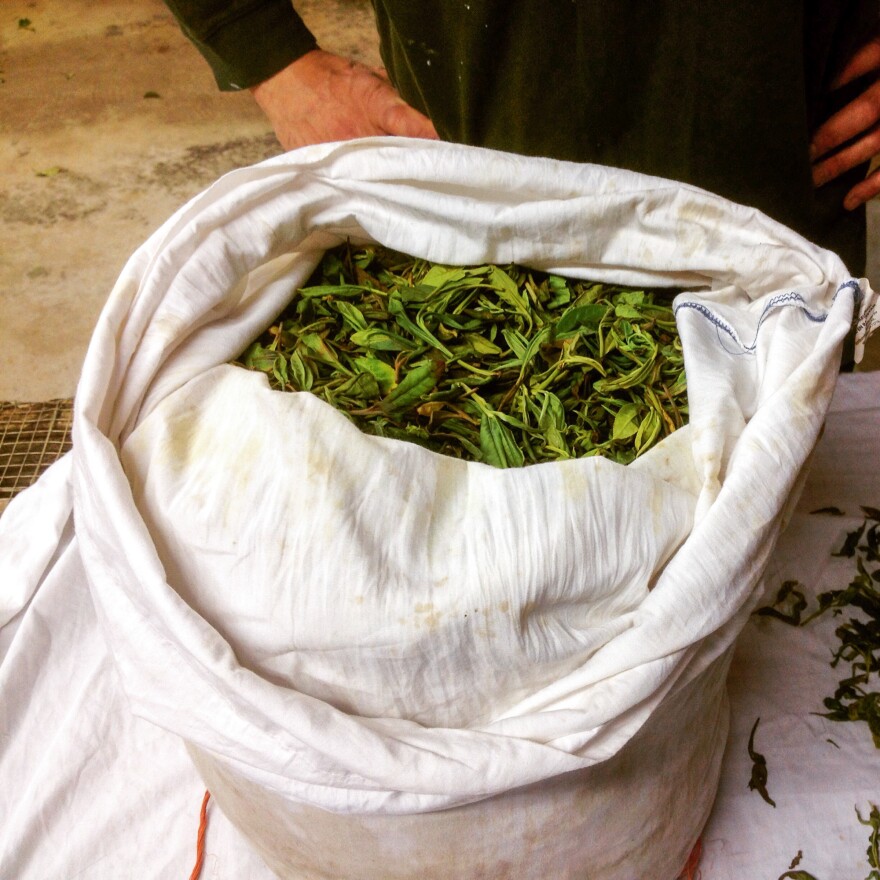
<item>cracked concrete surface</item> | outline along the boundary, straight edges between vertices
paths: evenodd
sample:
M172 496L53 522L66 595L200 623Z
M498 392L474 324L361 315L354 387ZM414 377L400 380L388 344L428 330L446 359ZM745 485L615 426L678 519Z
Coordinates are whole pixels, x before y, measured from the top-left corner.
M33 401L72 396L94 322L128 255L183 203L227 171L281 152L269 125L247 93L219 94L209 69L183 36L161 0L108 0L98 3L81 0L5 0L0 20L0 400ZM297 0L296 6L325 48L370 64L380 63L368 0ZM880 285L877 248L873 248L870 276ZM880 367L880 339L872 340L872 366ZM874 205L872 241L879 236Z

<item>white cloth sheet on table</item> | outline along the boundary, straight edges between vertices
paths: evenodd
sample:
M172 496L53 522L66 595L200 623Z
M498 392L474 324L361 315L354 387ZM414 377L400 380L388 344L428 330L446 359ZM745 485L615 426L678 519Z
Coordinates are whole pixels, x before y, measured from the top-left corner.
M880 805L880 756L865 722L839 723L821 717L824 697L833 695L839 681L850 673L848 663L831 668L832 649L839 644L834 631L849 615L837 618L827 613L801 629L764 617L752 617L739 638L728 681L731 704L731 730L716 805L704 835L703 878L709 880L777 879L800 850L804 853L799 868L822 880L866 877L871 870L865 857L870 829L858 822L855 807L866 817L872 803ZM861 505L880 507L880 372L841 376L821 441L817 447L809 477L794 514L775 551L765 576L768 605L784 581L799 580L813 610L817 593L846 587L857 572L854 559L832 557L848 533L864 522ZM752 769L746 743L756 718L760 718L754 748L766 757L769 771L768 792L777 804L775 809L747 788ZM845 511L846 517L810 513L830 506Z
M100 632L67 517L70 507L67 458L9 506L38 509L49 531L60 537L55 563L24 611L8 621L0 614L0 879L23 880L186 877L194 862L199 807L204 789L178 738L130 714L109 651ZM767 618L751 620L740 638L729 681L732 725L718 800L703 838L702 880L776 879L801 849L803 868L822 880L867 876L865 853L869 829L857 822L854 807L867 814L869 802L880 803L880 756L864 723L838 724L815 715L842 675L829 666L836 622L828 616L798 630ZM861 521L860 505L880 506L880 373L842 375L802 498L772 560L766 580L769 597L783 580L798 578L810 594L847 585L852 576L853 560L831 558L846 532ZM212 803L206 839L203 880L271 880L271 873ZM755 745L769 763L768 791L777 803L775 810L747 787L752 765L746 749L750 730L760 716ZM810 511L833 505L847 512L847 518L810 515Z

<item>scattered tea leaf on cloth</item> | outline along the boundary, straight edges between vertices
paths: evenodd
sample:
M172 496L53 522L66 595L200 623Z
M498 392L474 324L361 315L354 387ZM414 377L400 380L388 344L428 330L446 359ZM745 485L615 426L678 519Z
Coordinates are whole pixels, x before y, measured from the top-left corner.
M748 743L748 753L753 763L751 777L748 785L749 789L757 791L766 802L775 808L776 804L773 799L769 796L766 785L768 780L768 770L765 756L754 749L754 737L761 718L757 718L752 728Z
M817 597L817 607L807 614L808 602L799 581L787 581L783 583L772 605L759 609L755 614L771 617L792 626L803 626L829 612L843 619L845 610L851 614L834 630L839 643L832 651L831 667L836 668L842 664L849 665L849 673L841 679L833 695L824 699L825 717L835 721L865 721L875 744L880 749L880 649L880 565L880 510L873 507L861 507L865 518L858 527L847 533L840 548L831 556L854 559L856 571L849 585L844 588L822 592Z

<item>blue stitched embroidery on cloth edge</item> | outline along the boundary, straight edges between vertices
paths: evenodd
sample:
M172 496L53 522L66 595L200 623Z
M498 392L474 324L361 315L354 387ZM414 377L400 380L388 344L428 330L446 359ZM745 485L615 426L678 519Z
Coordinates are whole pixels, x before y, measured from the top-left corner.
M692 302L684 302L675 307L674 314L677 316L679 310L686 308L696 311L702 315L721 332L726 333L739 347L744 353L753 353L757 347L757 339L762 325L769 313L779 308L794 306L800 307L809 320L818 323L823 323L827 317L827 312L819 314L810 311L802 295L794 291L772 297L761 314L755 333L754 341L749 345L744 344L733 327L713 312L709 307L702 303ZM842 290L849 289L854 291L856 307L861 299L861 291L858 281L851 279L839 286L832 299L832 305Z

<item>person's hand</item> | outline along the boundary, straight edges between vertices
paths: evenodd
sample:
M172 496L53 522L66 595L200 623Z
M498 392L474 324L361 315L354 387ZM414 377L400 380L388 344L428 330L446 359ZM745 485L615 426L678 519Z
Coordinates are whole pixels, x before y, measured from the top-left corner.
M856 98L832 116L817 129L811 142L811 158L813 162L813 180L816 186L821 186L856 166L880 154L880 79L870 85ZM839 88L872 71L880 72L880 37L876 37L854 54L831 87ZM850 211L880 193L880 168L850 189L844 200L844 207ZM844 144L848 144L836 152L831 152Z
M249 89L270 121L281 145L288 150L302 145L376 135L393 135L437 139L437 134L430 120L404 102L390 83L382 70L375 70L316 48L295 61L267 80Z

